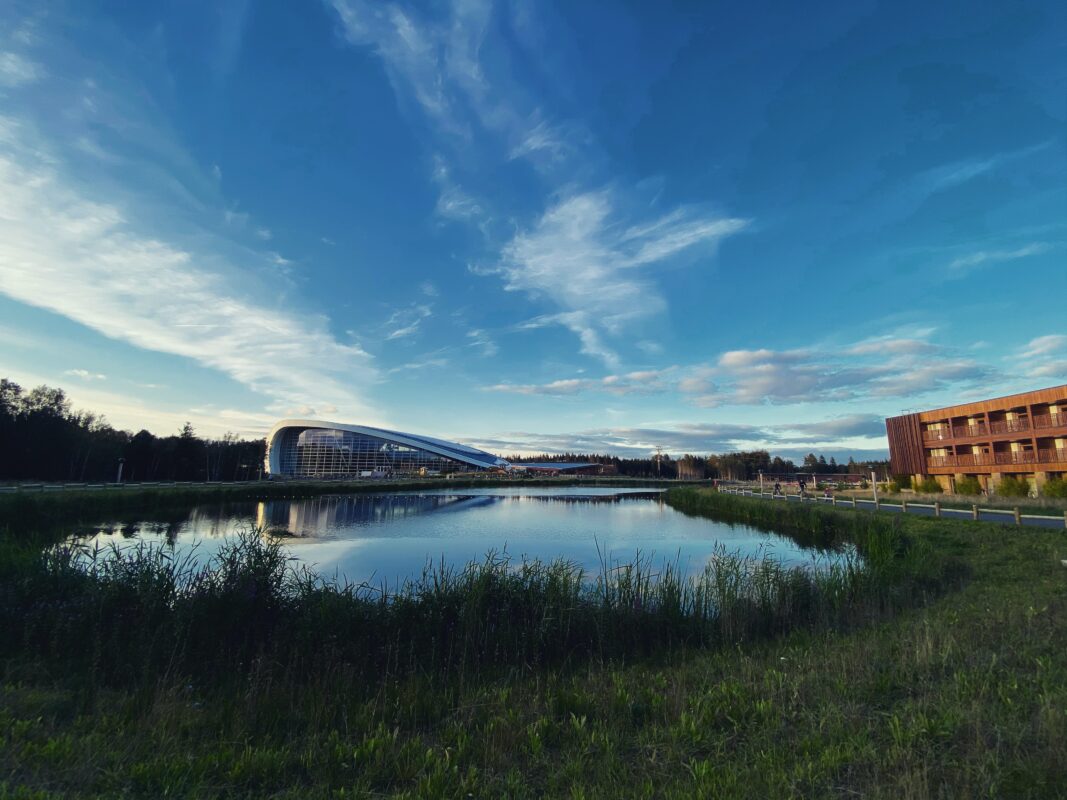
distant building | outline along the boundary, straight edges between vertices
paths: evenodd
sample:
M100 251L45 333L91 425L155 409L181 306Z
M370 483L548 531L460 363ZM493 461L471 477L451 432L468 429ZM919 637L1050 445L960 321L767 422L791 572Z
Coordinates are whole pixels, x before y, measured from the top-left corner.
M273 476L301 478L376 478L442 475L467 472L507 469L510 465L505 459L469 446L425 436L370 427L311 420L288 419L277 423L267 436L266 470Z
M525 472L542 475L616 475L618 470L615 464L602 464L594 462L554 462L518 462L511 464L510 470L514 472Z
M976 477L984 490L994 493L1003 476L1010 475L1026 480L1037 492L1050 477L1064 477L1067 472L1067 385L993 399L969 403L889 418L886 420L892 473L922 479L929 476L936 478L946 492L954 492L956 481L966 477Z

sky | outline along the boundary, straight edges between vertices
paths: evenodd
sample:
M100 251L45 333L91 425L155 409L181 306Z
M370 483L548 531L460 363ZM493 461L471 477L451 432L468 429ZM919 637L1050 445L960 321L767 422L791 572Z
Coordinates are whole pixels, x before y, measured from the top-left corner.
M0 374L25 385L64 386L77 407L102 413L117 427L172 435L188 419L201 434L261 436L282 416L371 424L459 440L503 454L574 451L643 456L655 449L698 454L764 447L779 455L884 456L886 415L1067 383L1067 6L1056 2L881 3L491 2L169 0L137 3L0 0Z

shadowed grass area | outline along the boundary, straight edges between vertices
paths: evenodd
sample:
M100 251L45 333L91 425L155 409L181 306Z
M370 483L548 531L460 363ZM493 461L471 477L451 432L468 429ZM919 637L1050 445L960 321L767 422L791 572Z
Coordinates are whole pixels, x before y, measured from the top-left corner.
M209 597L290 614L296 597L318 611L297 621L318 634L287 639L253 630L213 649L243 656L197 669L177 655L163 668L146 641L142 665L112 663L94 639L114 626L101 618L123 607L118 601L82 618L84 643L74 654L22 643L5 655L0 706L0 797L5 796L464 797L778 797L1060 797L1067 758L1067 598L1066 537L1052 531L1005 531L1000 526L918 518L882 518L858 512L791 506L682 490L668 499L685 510L765 524L830 545L851 541L866 560L864 569L851 568L847 615L795 616L789 626L744 628L762 603L760 584L780 592L790 572L759 582L760 564L748 564L708 591L737 600L742 630L725 630L720 614L715 637L686 641L670 618L699 619L695 594L679 579L668 592L638 565L603 584L567 584L563 568L527 565L532 574L491 562L423 587L443 611L431 612L428 597L415 591L376 605L399 621L426 616L458 625L441 633L454 656L417 665L405 659L403 641L385 647L395 661L374 678L358 658L346 657L345 594L310 579L266 600L260 591L283 569L268 545L245 542L207 572L147 551L82 563L57 549L45 573L56 587L43 607L87 591L75 583L115 585L138 612L125 622L145 637L153 612L170 617L194 584ZM590 647L559 662L527 663L512 635L542 642L531 628L538 621L554 637L569 636L578 600L613 622L601 632L604 653ZM42 569L39 553L3 559L5 588L13 574ZM502 602L517 592L539 602L515 606ZM648 630L652 618L674 638ZM66 610L43 610L42 617L57 620ZM485 647L499 634L506 645ZM318 640L329 629L337 641ZM296 658L292 647L311 648Z

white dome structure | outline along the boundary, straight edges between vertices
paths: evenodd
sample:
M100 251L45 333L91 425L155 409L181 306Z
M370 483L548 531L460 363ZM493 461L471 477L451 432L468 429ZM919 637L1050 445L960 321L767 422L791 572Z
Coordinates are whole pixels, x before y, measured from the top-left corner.
M266 471L273 476L296 478L360 478L444 474L510 468L509 462L485 451L460 444L425 436L358 425L342 424L318 420L286 419L276 424L267 436Z

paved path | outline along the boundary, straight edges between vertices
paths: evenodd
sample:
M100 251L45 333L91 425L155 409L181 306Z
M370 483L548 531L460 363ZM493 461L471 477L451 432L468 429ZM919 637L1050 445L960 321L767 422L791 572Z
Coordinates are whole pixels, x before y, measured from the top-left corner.
M978 506L977 520L1015 526L1020 525L1058 529L1067 528L1067 511L1061 516L1022 513L1024 509L1018 509L1018 523L1015 509L994 509ZM728 487L719 489L725 493L763 498L769 500L796 502L814 502L827 505L833 504L833 498L792 495L774 497L769 493L743 489L732 489ZM874 499L847 498L838 498L836 505L840 507L872 510L876 511ZM936 516L937 510L934 504L909 502L906 505L906 513L925 516ZM940 513L943 518L969 520L975 520L973 509L963 509L940 507ZM905 513L902 503L891 503L880 501L876 510L887 513Z

